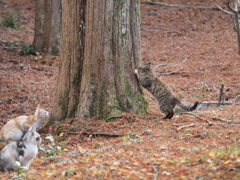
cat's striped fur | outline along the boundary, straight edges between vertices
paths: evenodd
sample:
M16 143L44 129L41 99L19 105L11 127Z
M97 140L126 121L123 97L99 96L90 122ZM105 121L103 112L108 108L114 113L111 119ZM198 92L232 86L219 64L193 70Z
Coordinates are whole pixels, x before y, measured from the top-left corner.
M165 115L166 116L162 118L165 119L171 119L174 114L173 108L177 105L184 110L188 111L192 111L195 110L198 105L198 101L197 103L196 101L192 107L188 107L181 103L181 102L173 93L171 88L164 82L156 77L153 72L150 68L150 64L146 64L139 67L140 68L135 69L135 73L137 76L139 83L153 95L157 101L159 106L159 108Z

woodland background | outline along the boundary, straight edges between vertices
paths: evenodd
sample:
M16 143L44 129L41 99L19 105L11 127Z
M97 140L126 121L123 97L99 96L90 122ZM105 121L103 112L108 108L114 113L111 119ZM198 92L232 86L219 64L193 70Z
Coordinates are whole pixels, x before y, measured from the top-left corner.
M6 179L127 179L240 179L240 156L239 125L240 109L239 105L240 85L240 61L239 57L236 32L233 25L231 16L219 10L195 8L196 6L215 7L216 3L227 10L227 1L213 0L206 1L186 0L177 1L171 0L162 0L163 3L194 6L190 8L153 5L141 3L141 48L143 62L154 62L152 66L159 77L168 83L179 98L184 102L202 101L206 103L191 114L178 113L170 120L159 119L162 115L158 109L153 98L148 92L144 92L149 104L148 115L142 116L131 113L124 114L114 119L108 119L108 122L96 119L75 123L74 119L67 119L65 123L57 121L49 127L43 127L40 132L44 140L40 151L28 172L1 173L0 178ZM13 17L19 25L19 29L0 26L0 120L2 126L9 119L25 114L32 115L37 105L41 101L43 107L50 111L52 107L57 83L57 78L60 60L59 56L54 56L41 54L33 55L23 55L28 51L33 40L35 8L34 1L28 0L15 1L11 0L2 0L0 4L0 21L2 22L9 16ZM228 105L216 107L220 94L220 88L223 83L223 99Z

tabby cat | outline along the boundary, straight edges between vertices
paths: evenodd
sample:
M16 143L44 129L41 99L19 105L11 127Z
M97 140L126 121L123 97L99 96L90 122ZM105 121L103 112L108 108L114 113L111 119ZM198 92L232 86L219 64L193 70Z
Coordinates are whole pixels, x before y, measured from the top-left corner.
M31 162L36 156L38 152L38 147L40 144L42 140L40 136L36 131L36 128L34 128L30 127L26 134L24 136L21 142L20 141L16 142L12 142L6 145L3 149L0 155L0 171L6 172L7 171L14 171L18 169L16 161L19 161L21 165L22 166L26 169L30 169L29 168Z
M43 121L49 117L49 112L39 106L41 105L39 104L36 109L35 114L31 116L20 116L7 122L3 127L0 132L0 138L4 139L7 142L18 141L23 137L24 133L28 131L29 127L31 127L40 128L43 123Z
M196 101L192 107L188 107L181 103L181 102L173 93L170 87L164 82L156 77L153 72L150 68L150 64L145 64L136 69L135 68L135 73L138 79L139 83L153 95L157 101L158 102L159 108L165 115L166 116L162 118L165 119L171 119L174 114L173 108L177 105L184 110L188 111L192 111L195 110L198 105L198 101L197 103Z

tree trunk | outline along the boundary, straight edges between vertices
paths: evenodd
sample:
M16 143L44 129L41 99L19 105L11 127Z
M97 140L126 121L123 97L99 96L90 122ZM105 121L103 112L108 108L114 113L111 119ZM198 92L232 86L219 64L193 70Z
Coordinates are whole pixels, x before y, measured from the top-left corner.
M64 119L67 117L75 117L82 121L93 117L97 117L103 119L119 115L123 112L132 112L146 114L146 103L134 73L134 69L138 64L140 60L140 27L139 0L119 0L115 1L111 0L96 1L78 0L63 0L62 38L61 55L61 67L59 73L59 77L56 97L53 109L51 115L53 119L58 120Z
M60 41L61 33L61 0L36 0L35 3L36 3L35 24L35 30L33 43L33 47L39 52L43 52L48 54L57 55L59 54Z

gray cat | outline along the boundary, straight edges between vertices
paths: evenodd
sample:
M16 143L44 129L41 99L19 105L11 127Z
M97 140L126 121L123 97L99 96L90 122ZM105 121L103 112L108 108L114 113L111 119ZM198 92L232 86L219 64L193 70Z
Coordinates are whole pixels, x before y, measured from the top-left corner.
M24 136L21 142L20 141L16 142L12 142L6 145L2 150L0 156L0 171L6 172L7 171L16 171L18 168L16 162L17 161L19 161L21 165L22 166L26 169L30 169L29 168L31 162L36 156L38 152L38 147L41 143L42 140L40 136L36 131L36 128L34 128L30 127L28 131Z

